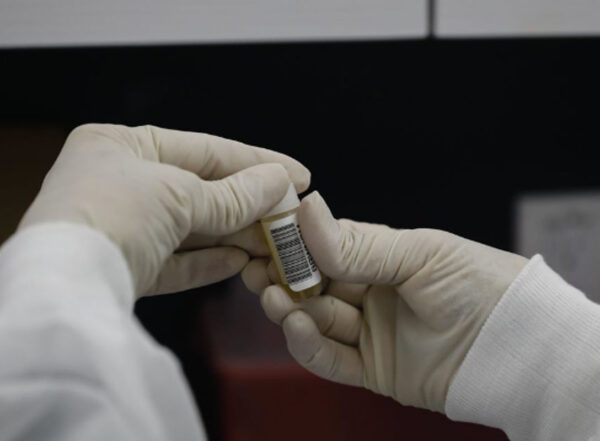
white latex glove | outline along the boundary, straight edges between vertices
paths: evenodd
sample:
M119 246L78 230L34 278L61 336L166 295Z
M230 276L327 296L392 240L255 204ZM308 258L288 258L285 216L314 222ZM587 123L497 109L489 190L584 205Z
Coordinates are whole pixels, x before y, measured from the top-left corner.
M309 186L310 174L300 163L282 154L205 134L174 131L150 126L131 128L114 125L88 124L75 129L69 136L58 158L44 181L40 192L23 218L19 228L43 222L62 221L81 223L103 232L121 248L129 265L138 295L179 291L219 281L240 271L247 262L249 256L241 248L263 251L264 247L259 227L252 224L284 196L291 178L299 192ZM180 252L174 254L185 239Z
M301 304L293 302L279 285L271 285L277 276L264 258L251 261L241 274L246 284L253 292L262 292L261 302L268 317L283 327L289 350L299 363L317 375L337 382L364 387L381 394L392 397L401 403L443 412L447 393L454 376L486 319L500 298L527 262L523 257L492 248L442 231L422 229L414 230L396 230L386 226L334 219L319 193L313 193L302 201L299 211L299 221L306 244L322 272L331 279L323 295L308 300Z

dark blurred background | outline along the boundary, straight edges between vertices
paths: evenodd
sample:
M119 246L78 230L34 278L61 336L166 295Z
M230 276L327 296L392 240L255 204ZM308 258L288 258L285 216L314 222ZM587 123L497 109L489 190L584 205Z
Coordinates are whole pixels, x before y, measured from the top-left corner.
M503 249L513 248L514 200L523 193L600 188L595 152L599 144L598 105L600 101L600 38L554 38L462 40L426 40L323 43L290 43L0 50L0 194L1 208L0 241L12 232L71 128L86 122L111 122L129 125L150 124L177 129L207 132L274 149L300 159L312 172L312 189L318 189L338 216L399 226L441 228ZM299 370L287 356L279 330L264 319L256 299L235 280L200 290L140 301L135 312L152 335L179 355L202 409L212 440L294 440L309 437L316 440L393 439L408 435L430 440L505 440L499 432L450 422L441 416L403 407L387 399L351 388L330 385Z

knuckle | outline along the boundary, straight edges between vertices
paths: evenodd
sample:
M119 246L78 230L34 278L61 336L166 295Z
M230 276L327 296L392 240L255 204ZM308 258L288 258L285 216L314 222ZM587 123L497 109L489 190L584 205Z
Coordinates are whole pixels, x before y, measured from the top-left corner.
M417 228L419 229L409 230L411 235L413 239L419 242L438 243L443 243L448 239L449 233L445 232L441 230L424 228Z
M220 230L224 232L229 232L236 219L239 215L239 211L234 193L228 182L224 181L207 181L203 182L204 194L202 198L210 207L206 212L212 218L211 225L220 226Z
M78 126L74 129L73 128L73 132L96 132L105 128L113 126L111 124L91 123L85 123Z
M325 250L328 255L321 264L321 268L325 273L334 278L338 278L344 276L356 258L356 251L357 243L360 242L359 234L353 231L344 228L341 224L340 233L336 244L332 247Z
M121 141L128 138L126 136L127 134L126 127L112 124L91 123L87 123L75 127L68 135L65 147L70 148L86 145L86 141L96 140L104 138L105 139L115 141Z
M100 125L95 123L85 123L74 128L70 133L70 135L77 134L86 133L90 132L95 131L99 128Z
M465 241L460 237L455 235L441 230L431 229L417 229L410 231L410 240L409 244L416 250L419 249L428 254L430 258L437 254L442 250L447 250L455 248L461 241Z
M273 309L273 305L275 300L275 293L273 292L273 288L270 286L263 290L262 294L260 297L260 302L263 309L267 315L271 318L271 313Z
M364 235L358 232L346 229L342 229L338 245L339 249L338 254L339 258L334 260L335 264L334 269L336 276L341 276L347 273L359 256L361 246L364 241Z
M310 351L301 351L297 348L293 348L288 345L290 352L299 363L307 369L315 373L319 374L322 369L321 363L324 347L323 345L319 345L319 346Z
M332 358L329 363L326 370L325 375L325 379L331 379L337 376L340 369L341 357L338 349L337 348L333 350Z
M304 333L309 324L309 320L304 312L296 310L290 313L286 319L291 331L298 333Z
M307 169L305 167L302 171L300 181L299 183L302 188L307 188L309 187L311 182L312 176L311 172Z
M333 330L337 320L337 310L335 301L333 297L324 297L322 301L327 303L326 310L326 316L322 332L324 334L329 335Z
M103 127L101 124L91 123L87 123L78 126L71 130L67 138L67 141L71 141L75 139L88 136L91 134L97 134L101 132Z

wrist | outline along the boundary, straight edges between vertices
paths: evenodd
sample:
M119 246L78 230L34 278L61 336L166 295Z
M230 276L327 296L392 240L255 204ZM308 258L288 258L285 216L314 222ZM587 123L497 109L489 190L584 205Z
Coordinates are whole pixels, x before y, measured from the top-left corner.
M597 403L592 398L597 387L592 380L597 374L597 360L600 356L600 306L591 302L579 291L568 284L548 267L540 256L536 256L528 264L511 285L487 320L451 384L446 404L446 412L451 419L482 424L503 429L511 439L546 440L570 439L562 430L576 420L596 411ZM561 424L560 414L568 415L568 411L574 405L578 410L568 425Z

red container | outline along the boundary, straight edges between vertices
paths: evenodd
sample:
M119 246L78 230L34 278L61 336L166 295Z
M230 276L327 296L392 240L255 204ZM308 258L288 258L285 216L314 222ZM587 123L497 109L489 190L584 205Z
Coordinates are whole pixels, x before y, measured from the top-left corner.
M380 396L364 389L336 384L316 377L298 366L288 354L280 328L268 321L261 310L258 298L246 290L238 279L220 288L227 290L203 302L199 321L204 338L199 351L207 363L216 396L211 402L211 417L215 421L207 421L214 432L213 437L223 441L363 441L367 440L392 441L407 439L457 441L507 441L505 435L499 431L476 425L452 422L441 414L400 405L391 399Z

